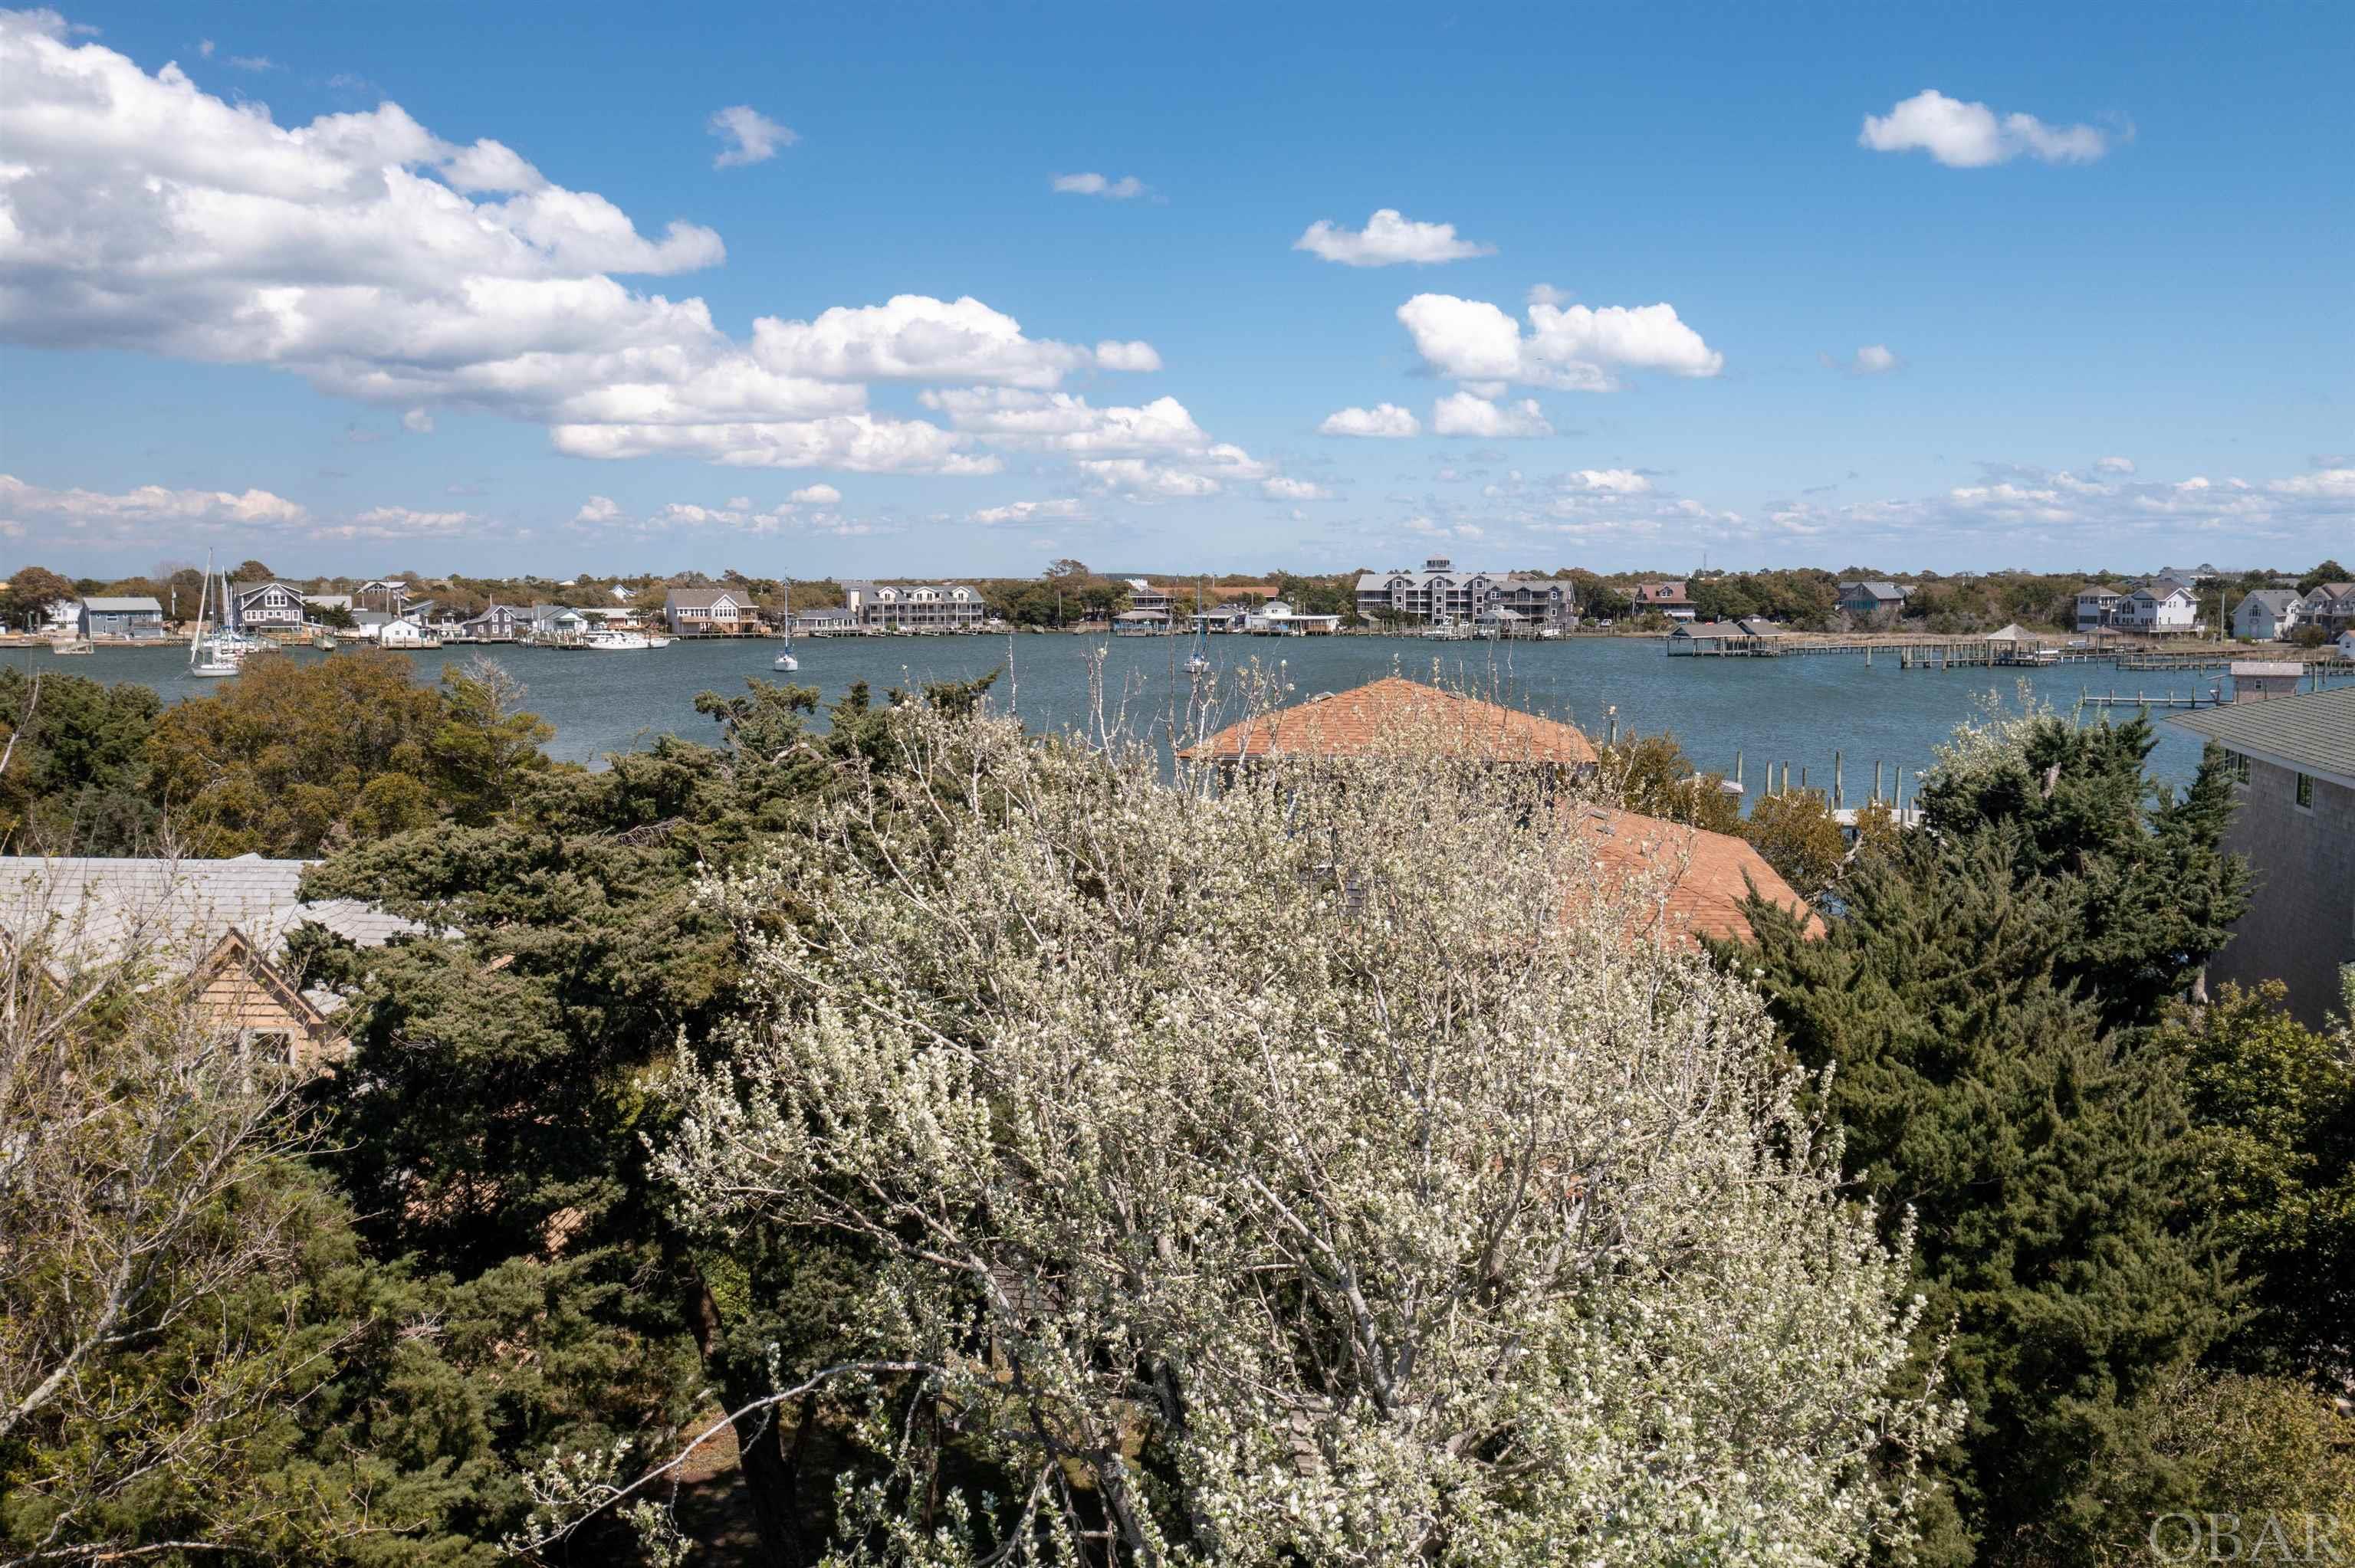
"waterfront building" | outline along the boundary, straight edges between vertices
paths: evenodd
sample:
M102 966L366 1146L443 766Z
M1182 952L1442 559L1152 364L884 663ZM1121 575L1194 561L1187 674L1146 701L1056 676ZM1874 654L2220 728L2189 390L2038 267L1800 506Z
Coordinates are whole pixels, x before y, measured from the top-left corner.
M308 617L302 589L276 579L260 583L230 585L229 591L229 611L222 619L229 629L249 631L300 631Z
M1869 620L1880 618L1893 620L1902 609L1913 590L1888 579L1859 579L1838 583L1838 608L1853 620Z
M731 636L755 632L761 628L757 610L749 594L733 588L670 588L666 591L663 616L673 637Z
M77 631L81 638L123 638L139 640L162 639L165 634L163 607L153 596L91 596L79 600Z
M452 634L458 640L483 642L517 641L527 626L527 611L494 602L478 614L458 620Z
M2081 586L2075 595L2075 628L2081 634L2115 628L2118 623L2119 609L2125 598L2123 590L2102 584L2087 583Z
M382 622L374 639L381 647L411 649L439 647L442 638L427 625L420 616L411 614L389 618Z
M300 597L306 612L338 609L352 613L356 609L354 596L346 594L322 594L304 593Z
M1155 587L1144 578L1124 578L1128 590L1129 610L1141 612L1158 613L1166 627L1174 608L1170 590Z
M1242 629L1245 632L1259 635L1330 635L1337 632L1340 618L1337 615L1321 615L1298 611L1284 599L1272 599L1244 616Z
M2233 661L2229 663L2228 672L2232 680L2234 703L2255 701L2297 694L2305 673L2304 663L2293 661L2268 662L2250 661Z
M847 580L842 584L847 607L863 628L888 630L964 630L978 626L988 615L980 591L963 584L892 584Z
M2339 967L2355 961L2355 686L2173 714L2172 724L2222 744L2232 756L2237 806L2221 847L2246 857L2254 874L2249 910L2234 927L2232 938L2209 966L2209 979L2251 986L2271 978L2286 983L2290 1011L2310 1026L2320 1027L2340 1002Z
M1419 571L1404 569L1360 575L1355 587L1359 617L1378 624L1386 620L1433 624L1474 624L1485 618L1495 620L1497 611L1509 609L1516 619L1558 628L1568 625L1576 616L1573 585L1567 580L1505 573L1457 570L1448 557L1429 557Z
M847 608L826 608L794 612L794 629L796 634L823 635L856 634L862 629L856 616Z
M1236 601L1196 611L1189 619L1192 626L1197 630L1226 633L1241 631L1248 619L1257 608L1254 603Z
M2319 626L2333 634L2355 628L2355 581L2320 584L2305 596L2301 603L2301 614L2304 620Z
M2190 588L2172 578L2155 578L2136 588L2120 604L2116 623L2124 629L2152 636L2195 634L2200 628L2198 599Z
M2286 637L2302 620L2303 600L2296 589L2267 588L2250 591L2231 612L2232 634L2237 638L2256 641L2277 641Z
M1639 583L1631 597L1635 614L1658 613L1674 621L1690 621L1696 618L1697 612L1690 600L1688 583L1684 580Z
M1164 635L1169 629L1167 614L1163 610L1134 609L1121 612L1114 618L1114 635Z
M1582 801L1565 811L1570 830L1584 836L1593 853L1596 869L1647 894L1644 934L1672 948L1699 948L1703 938L1748 942L1755 938L1744 908L1752 894L1802 918L1807 937L1819 939L1828 933L1825 922L1746 839Z
M194 985L207 1026L230 1037L260 1058L309 1070L342 1056L346 1042L333 1021L342 1001L331 992L303 991L286 956L287 938L299 924L314 924L357 946L373 947L427 928L357 900L303 900L297 885L309 862L246 856L229 860L9 857L0 857L0 938L36 946L53 978L62 981L92 969L126 962Z
M51 601L41 610L41 623L33 629L39 634L53 639L78 636L81 616L80 600L62 599Z
M1762 618L1751 618L1737 621L1690 621L1680 624L1667 639L1667 651L1670 655L1772 656L1779 652L1787 632L1780 624Z
M590 630L590 622L586 615L569 607L541 603L521 612L523 632L533 637L547 639L577 640Z

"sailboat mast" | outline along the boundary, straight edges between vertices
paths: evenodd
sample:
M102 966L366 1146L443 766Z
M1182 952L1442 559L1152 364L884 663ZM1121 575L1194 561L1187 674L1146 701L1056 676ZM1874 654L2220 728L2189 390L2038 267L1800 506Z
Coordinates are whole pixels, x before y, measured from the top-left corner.
M191 636L189 661L192 667L197 661L211 580L213 556L208 549L204 580L200 587L199 601Z

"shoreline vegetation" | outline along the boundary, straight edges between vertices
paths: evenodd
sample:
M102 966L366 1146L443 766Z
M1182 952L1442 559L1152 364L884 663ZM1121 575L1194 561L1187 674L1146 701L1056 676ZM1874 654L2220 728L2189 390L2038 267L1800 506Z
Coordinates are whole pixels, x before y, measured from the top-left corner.
M2048 710L1991 707L1959 728L1921 789L1917 831L1874 819L1849 845L1805 792L1747 825L1667 736L1617 738L1577 769L1499 751L1493 725L1403 725L1359 752L1166 765L1117 715L1033 735L981 701L996 677L840 698L761 679L698 699L709 741L663 737L597 771L547 760L527 690L487 660L421 682L409 659L259 662L230 690L163 708L145 687L0 669L0 825L16 853L301 857L307 897L357 899L415 927L377 948L298 929L286 959L349 1044L330 1072L294 1077L201 1023L199 985L164 948L77 946L65 911L16 929L0 979L0 1562L851 1565L1681 1562L2050 1565L2135 1560L2167 1513L2355 1517L2355 1035L2300 1028L2270 992L2205 994L2199 976L2243 906L2246 872L2217 849L2233 799L2220 750L2181 791L2149 779L2147 720L2077 730ZM1724 832L1740 832L1806 905L1736 895L1747 940L1646 936ZM1244 678L1188 708L1187 736L1263 718L1290 699ZM1632 871L1603 852L1634 821L1683 847Z
M1636 599L1643 584L1676 584L1699 620L1771 620L1793 633L1967 639L2013 624L2047 636L2075 636L2077 593L2088 584L2130 588L2139 578L2106 570L2085 574L1891 572L1867 567L1602 573L1561 567L1520 569L1515 575L1564 583L1572 588L1582 626L1608 620L1610 635L1665 633L1675 624ZM1343 632L1407 629L1360 618L1356 585L1365 567L1341 572L1155 576L1096 571L1078 560L1060 559L1034 577L967 577L1000 624L1028 630L1072 630L1100 633L1130 604L1133 580L1148 581L1167 600L1173 627L1199 609L1281 599L1300 614L1339 617ZM240 584L280 580L306 593L348 596L371 582L394 582L441 608L474 615L494 604L563 603L656 615L669 588L726 587L742 593L766 621L845 606L844 579L769 577L732 570L570 577L433 576L407 571L379 579L332 576L279 578L263 561L249 559L229 575ZM194 567L165 561L143 577L71 579L37 565L21 567L0 590L0 630L22 630L59 598L99 594L153 596L175 620L175 607L193 607L201 574ZM2332 559L2302 572L2255 568L2213 574L2196 587L2202 617L2213 633L2246 592L2293 584L2301 589L2349 577L2348 570ZM1839 609L1841 582L1891 581L1908 592L1902 606L1853 616Z

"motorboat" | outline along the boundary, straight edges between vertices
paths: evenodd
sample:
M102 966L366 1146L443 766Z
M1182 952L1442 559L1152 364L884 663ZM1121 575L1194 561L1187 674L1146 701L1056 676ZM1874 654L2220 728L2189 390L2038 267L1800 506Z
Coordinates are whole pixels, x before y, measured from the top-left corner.
M645 635L633 630L609 629L589 633L583 637L582 645L591 651L606 652L634 652L649 650L654 644Z
M661 649L669 646L672 641L670 637L658 634L646 635L646 645L651 649Z

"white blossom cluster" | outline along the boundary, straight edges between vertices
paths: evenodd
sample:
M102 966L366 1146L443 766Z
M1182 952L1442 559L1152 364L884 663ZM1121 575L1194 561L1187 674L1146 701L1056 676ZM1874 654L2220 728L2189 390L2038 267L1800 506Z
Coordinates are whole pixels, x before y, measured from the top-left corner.
M1907 1360L1919 1305L1868 1211L1838 1185L1836 1149L1799 1110L1755 993L1703 959L1631 934L1656 889L1610 885L1518 772L1396 756L1167 780L1146 750L1028 741L1008 722L905 715L915 775L877 782L762 870L707 886L741 929L756 1010L719 1049L682 1059L668 1085L679 1118L656 1156L686 1219L719 1237L818 1228L858 1239L882 1258L868 1308L882 1351L925 1366L959 1440L1025 1481L1011 1498L958 1500L966 1539L874 1527L884 1492L847 1499L898 1561L954 1562L1010 1547L1004 1561L1351 1564L1850 1563L1910 1539L1913 1455L1945 1439L1958 1416Z

